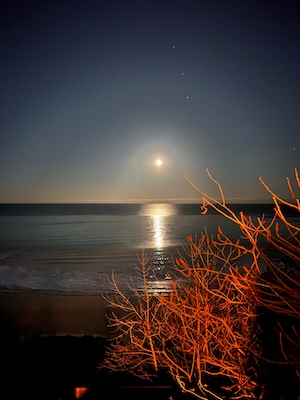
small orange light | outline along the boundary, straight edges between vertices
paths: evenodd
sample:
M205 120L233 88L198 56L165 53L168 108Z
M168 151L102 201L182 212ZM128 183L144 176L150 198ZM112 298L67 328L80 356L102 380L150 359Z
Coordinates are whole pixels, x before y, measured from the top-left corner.
M89 390L89 388L87 387L75 387L74 389L74 393L75 399L79 399L83 397Z

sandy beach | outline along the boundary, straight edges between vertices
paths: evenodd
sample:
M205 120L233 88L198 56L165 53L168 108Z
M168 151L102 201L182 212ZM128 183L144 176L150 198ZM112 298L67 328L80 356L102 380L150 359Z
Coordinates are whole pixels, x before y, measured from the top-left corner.
M55 400L59 398L65 400L81 398L91 399L108 398L119 398L123 397L135 399L152 399L165 400L174 394L169 380L157 380L153 382L145 382L126 374L113 374L99 368L103 359L105 350L109 344L106 338L108 334L105 317L107 306L101 295L67 295L32 292L0 292L0 358L1 394L8 399L28 397L38 400L43 399Z
M108 333L107 331L105 314L107 310L107 305L101 295L67 295L32 292L0 292L0 333L11 333L19 336L42 335L95 335L106 337Z

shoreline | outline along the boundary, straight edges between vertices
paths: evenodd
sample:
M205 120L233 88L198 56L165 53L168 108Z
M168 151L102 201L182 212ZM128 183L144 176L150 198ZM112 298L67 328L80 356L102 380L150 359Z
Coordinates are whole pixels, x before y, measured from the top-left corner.
M106 319L105 316L109 307L102 295L84 294L79 293L73 294L66 293L60 294L48 292L34 291L0 291L0 334L12 334L18 336L49 335L87 335L105 337L109 336Z

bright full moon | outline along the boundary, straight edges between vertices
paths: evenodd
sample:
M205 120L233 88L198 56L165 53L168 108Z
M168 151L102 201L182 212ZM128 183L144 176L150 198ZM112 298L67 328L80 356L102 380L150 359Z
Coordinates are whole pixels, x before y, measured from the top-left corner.
M161 166L163 162L162 161L161 159L157 159L155 162L156 166L159 167Z

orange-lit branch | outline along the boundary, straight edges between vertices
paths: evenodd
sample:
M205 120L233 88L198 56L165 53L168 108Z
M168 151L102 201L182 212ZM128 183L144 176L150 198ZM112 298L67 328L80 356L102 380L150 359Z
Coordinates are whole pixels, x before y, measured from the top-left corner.
M125 370L147 379L161 368L167 369L182 390L202 400L209 398L222 399L227 390L232 398L239 399L263 398L256 381L256 367L261 351L257 343L258 329L256 322L257 307L263 307L277 313L300 319L300 242L299 237L300 229L285 217L280 205L287 206L300 211L299 202L289 180L288 184L295 206L275 194L261 178L262 183L274 200L274 215L268 223L264 215L254 220L241 212L237 215L227 206L222 188L207 170L209 178L218 186L221 202L198 189L186 176L187 181L203 196L203 212L207 212L209 206L239 226L245 245L239 241L233 242L219 229L215 239L205 232L199 239L189 236L176 262L175 270L181 277L181 283L171 281L172 291L164 296L150 294L148 288L149 259L143 255L140 259L140 271L143 281L143 292L131 285L131 297L126 295L120 290L117 276L113 275L111 283L115 295L106 297L113 310L108 317L109 326L114 330L112 346L104 365L113 370ZM300 338L282 330L280 335L296 346ZM296 359L287 354L281 341L285 362L297 363ZM300 187L299 173L295 169L296 181ZM262 238L265 245L262 249L259 244ZM223 384L218 386L219 378ZM211 382L216 389L212 391Z
M227 244L237 249L251 257L251 263L240 277L232 276L237 289L248 293L259 306L265 307L276 313L300 319L300 227L286 217L281 206L300 212L300 202L296 195L289 177L287 183L293 203L278 196L260 177L260 181L271 197L274 203L274 215L268 223L263 215L254 222L251 217L247 217L242 213L236 215L226 204L221 186L207 171L210 178L218 186L222 199L222 203L206 194L199 189L186 178L202 196L205 209L209 205L225 217L238 225L244 238L247 238L247 248L243 249L236 244L231 242L225 237L219 234L217 246L220 252L220 246L226 248ZM297 186L300 187L300 180L298 171L295 167L295 177ZM265 239L265 248L260 247L259 242L261 238ZM242 260L237 257L235 261L241 266ZM234 259L229 257L228 261ZM231 248L230 252L235 253Z
M251 304L242 290L237 289L238 285L231 277L236 273L238 280L239 273L230 264L230 260L222 248L217 259L218 263L223 259L224 267L220 269L213 259L218 252L218 246L207 238L196 244L190 237L188 241L189 247L187 257L178 259L177 264L178 272L187 279L185 284L173 283L173 290L168 296L153 296L149 302L142 300L146 294L138 295L136 299L138 305L132 305L133 309L127 319L113 313L109 318L110 326L117 327L116 339L106 363L109 368L116 370L126 369L144 377L149 377L149 373L146 369L152 370L161 367L167 368L182 390L190 393L200 399L205 399L209 396L219 400L223 398L208 386L207 381L223 377L223 386L218 389L224 391L225 387L230 388L233 398L255 398L256 383L251 377L252 371L248 364L249 355L259 353L259 349L256 343L254 331L255 319L255 305ZM112 306L128 313L128 297L123 304L120 296L121 304L117 299L109 300ZM141 271L144 277L145 293L147 293L147 269L143 263ZM205 265L205 260L209 260L209 265ZM120 294L117 287L115 293Z

